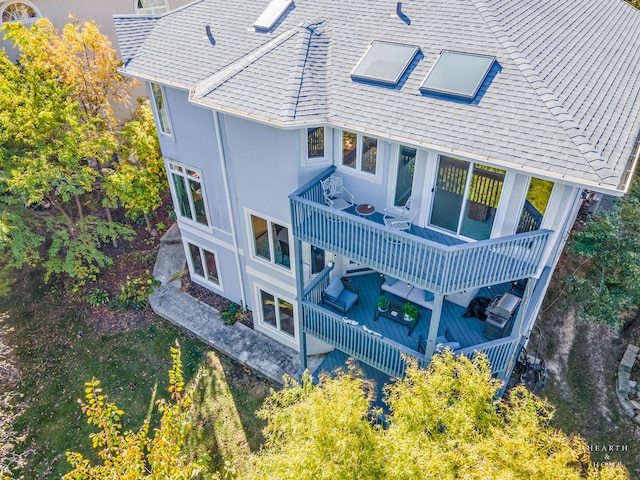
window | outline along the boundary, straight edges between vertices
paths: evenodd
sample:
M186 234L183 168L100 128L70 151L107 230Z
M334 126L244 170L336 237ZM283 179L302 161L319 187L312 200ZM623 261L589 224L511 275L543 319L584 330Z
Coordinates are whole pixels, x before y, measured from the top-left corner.
M167 0L134 0L134 8L135 12L139 14L156 15L163 14L170 10L169 9Z
M188 242L188 252L191 260L190 265L192 266L191 273L194 275L214 284L219 287L221 286L220 277L219 278L217 256L216 252L212 252Z
M353 132L342 131L342 166L358 171L373 175L376 175L377 169L378 141L376 138L364 136Z
M544 215L546 211L553 187L554 183L550 181L537 178L532 178L530 182L525 201L517 229L516 233L520 233L532 231L540 229Z
M169 169L174 195L174 203L177 208L177 214L181 217L209 227L209 224L201 175L199 172L171 163L169 163Z
M276 223L252 214L251 213L250 217L254 247L254 255L271 263L290 269L289 229Z
M28 2L15 2L11 3L8 3L1 7L0 6L2 23L11 22L20 22L28 24L33 22L42 16L37 7Z
M307 158L310 159L325 158L325 127L315 127L313 128L307 128Z
M393 207L403 207L411 196L412 192L413 180L415 170L416 156L417 151L413 148L403 146L399 146L399 151L397 172Z
M152 95L157 117L160 132L171 136L171 128L168 110L164 98L164 89L159 85L151 82L151 87Z
M436 186L431 214L430 223L460 235L477 240L489 239L502 191L505 172L506 171L445 156L440 156Z
M292 337L295 337L295 326L293 308L292 303L278 297L262 290L259 290L262 313L262 319L264 323Z

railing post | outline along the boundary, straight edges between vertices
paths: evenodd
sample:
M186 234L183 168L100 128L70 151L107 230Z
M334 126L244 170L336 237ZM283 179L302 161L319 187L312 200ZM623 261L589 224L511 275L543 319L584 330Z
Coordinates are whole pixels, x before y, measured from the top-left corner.
M431 317L427 342L425 350L425 358L429 359L434 354L436 345L435 343L437 335L444 299L444 295L440 294L435 294Z
M307 368L307 355L306 334L303 328L303 310L302 306L304 286L303 259L302 256L302 242L294 237L295 272L297 295L296 309L297 315L297 327L299 334L299 348L301 368L301 375Z

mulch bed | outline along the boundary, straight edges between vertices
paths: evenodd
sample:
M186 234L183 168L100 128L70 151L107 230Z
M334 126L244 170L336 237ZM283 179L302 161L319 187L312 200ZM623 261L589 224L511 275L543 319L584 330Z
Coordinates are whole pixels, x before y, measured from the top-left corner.
M216 309L220 312L226 311L233 302L198 284L192 282L186 273L182 278L182 290L194 298ZM242 316L239 321L243 324L252 329L254 328L252 314L249 310L247 314Z

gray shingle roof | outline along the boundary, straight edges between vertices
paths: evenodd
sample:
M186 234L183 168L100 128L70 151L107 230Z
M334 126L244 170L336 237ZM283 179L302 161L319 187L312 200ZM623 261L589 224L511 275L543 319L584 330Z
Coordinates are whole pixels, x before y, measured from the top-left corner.
M121 58L129 60L135 56L140 46L142 45L160 17L158 16L146 16L138 15L134 17L128 16L122 16L116 15L114 18L116 33L120 41Z
M536 2L514 2L510 0L416 0L402 4L408 22L394 16L395 3L363 0L299 0L269 34L255 32L250 27L269 1L239 0L232 5L222 0L202 0L147 23L150 27L135 27L129 17L114 18L127 74L189 89L193 101L210 107L284 125L328 123L497 164L603 189L623 189L640 124L640 41L634 33L640 30L640 13L621 0L540 0ZM497 64L472 102L421 93L418 88L442 49L497 56ZM373 39L421 46L421 51L395 88L350 79L350 73ZM205 25L210 24L214 43L205 36Z

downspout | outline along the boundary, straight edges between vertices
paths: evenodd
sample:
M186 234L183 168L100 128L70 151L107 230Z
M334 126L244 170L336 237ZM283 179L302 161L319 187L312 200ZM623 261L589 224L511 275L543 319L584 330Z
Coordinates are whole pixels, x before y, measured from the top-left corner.
M240 263L240 257L235 226L235 221L232 208L230 192L228 178L228 174L226 166L226 159L222 145L222 138L218 112L213 110L214 126L220 159L224 187L225 197L227 202L229 219L230 219L232 242L236 259L236 267L241 290L241 300L243 308L247 306L244 282Z

